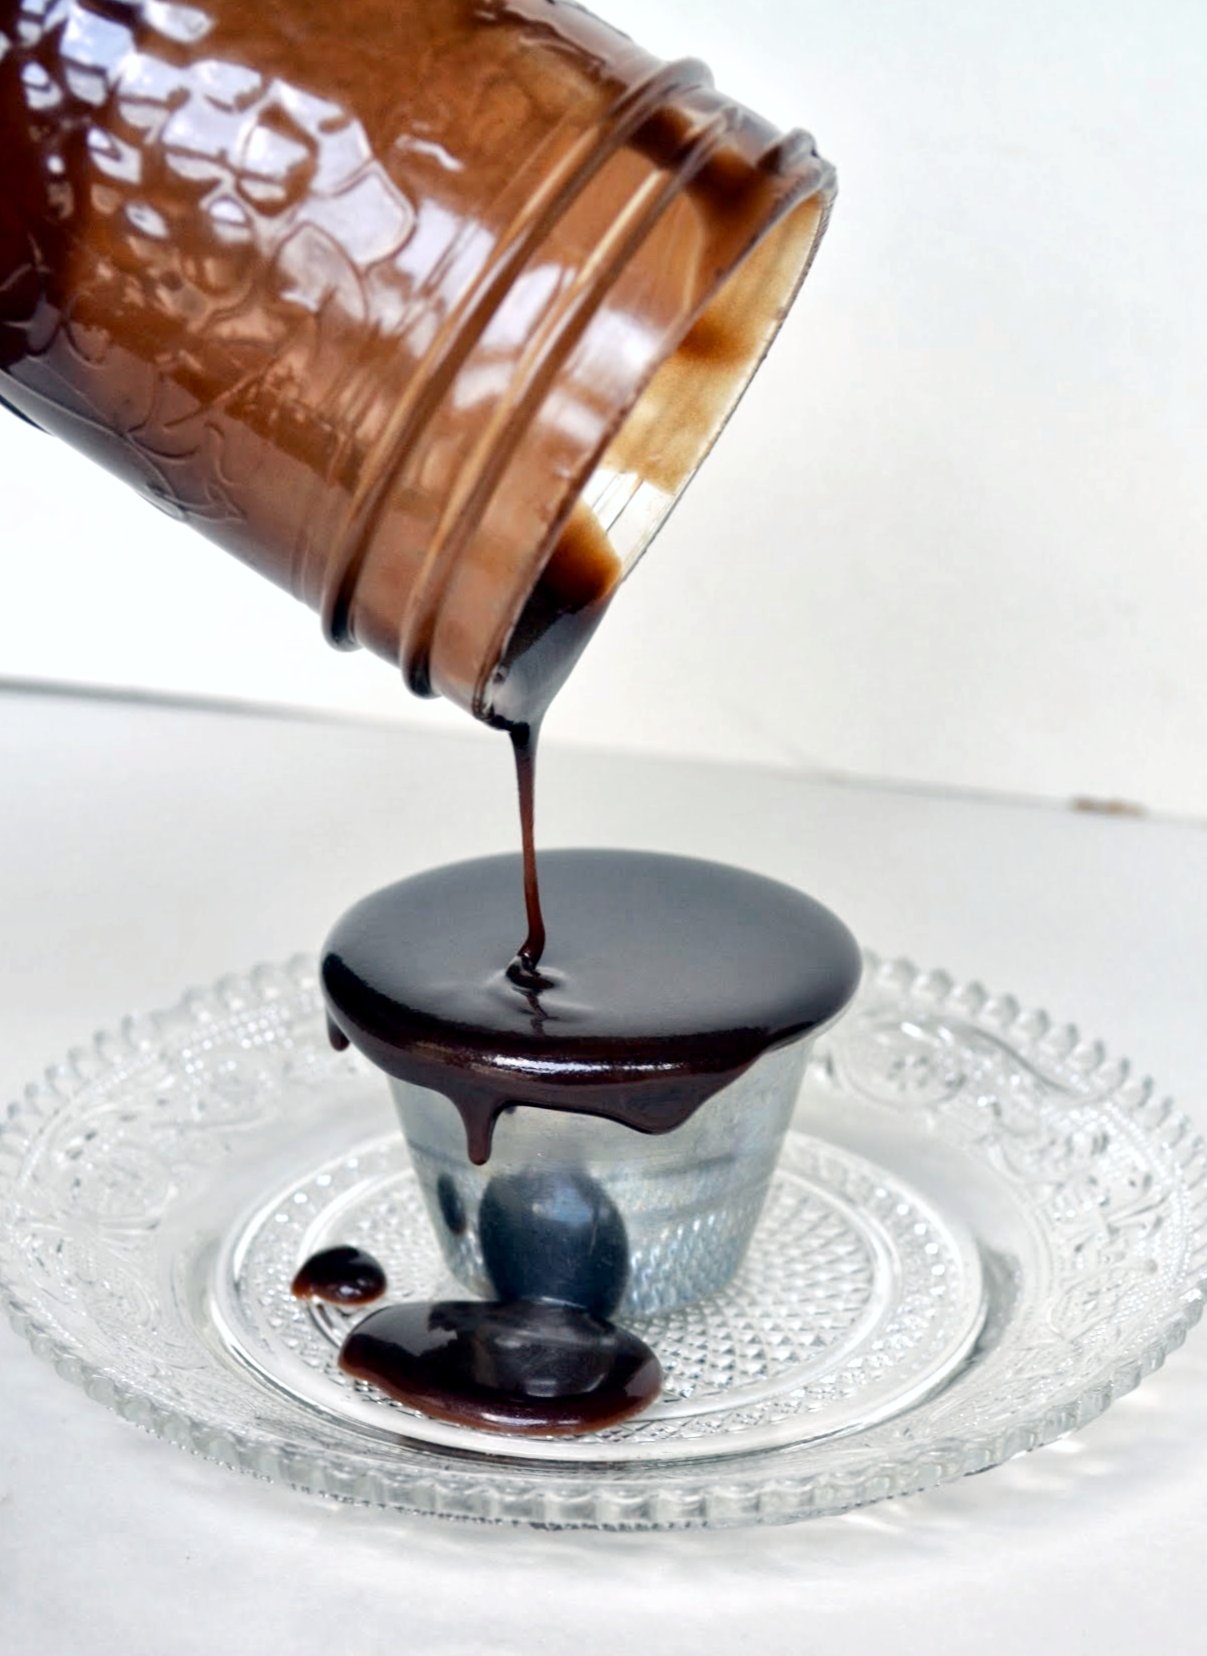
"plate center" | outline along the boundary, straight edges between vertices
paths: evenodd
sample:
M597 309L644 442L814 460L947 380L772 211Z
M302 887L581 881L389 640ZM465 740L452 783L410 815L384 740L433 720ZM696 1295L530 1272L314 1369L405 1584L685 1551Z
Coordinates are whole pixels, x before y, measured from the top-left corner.
M792 1132L743 1268L725 1291L669 1313L625 1320L658 1353L666 1376L663 1396L648 1412L629 1422L582 1439L502 1438L430 1419L345 1376L336 1365L339 1345L362 1313L295 1300L289 1287L298 1265L312 1251L343 1243L365 1247L386 1266L391 1301L465 1296L443 1264L402 1139L394 1134L369 1140L282 1188L235 1224L218 1256L212 1285L215 1319L231 1353L268 1384L310 1408L368 1434L516 1460L624 1462L635 1455L675 1460L714 1457L835 1436L886 1419L937 1390L965 1360L984 1319L984 1294L979 1260L970 1236L896 1177L849 1152Z

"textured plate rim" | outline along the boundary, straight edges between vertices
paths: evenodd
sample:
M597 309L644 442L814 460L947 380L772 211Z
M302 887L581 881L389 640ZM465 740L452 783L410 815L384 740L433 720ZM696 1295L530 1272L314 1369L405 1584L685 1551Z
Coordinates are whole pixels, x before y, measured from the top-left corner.
M992 995L976 981L961 984L943 971L924 971L905 959L884 960L866 952L863 994L874 988L934 1012L946 1011L1084 1085L1094 1083L1103 1098L1174 1157L1185 1185L1190 1243L1184 1274L1172 1288L1166 1322L1147 1339L1120 1352L1075 1396L1020 1416L1006 1428L979 1436L922 1443L845 1475L832 1469L775 1475L749 1486L735 1466L702 1462L673 1488L630 1471L543 1479L516 1476L514 1464L427 1467L407 1462L392 1474L360 1466L353 1456L326 1447L309 1455L267 1433L237 1432L202 1422L154 1401L137 1385L113 1377L26 1303L15 1285L18 1274L7 1227L0 1226L0 1304L14 1328L55 1372L123 1419L191 1453L239 1471L339 1500L383 1506L406 1514L545 1527L635 1530L746 1526L822 1516L925 1490L995 1466L1086 1425L1163 1364L1201 1317L1207 1285L1207 1147L1185 1112L1099 1042L1084 1040L1075 1024L1059 1024L1008 995ZM281 966L263 966L187 993L174 1007L125 1019L116 1032L103 1032L30 1083L0 1119L0 1198L9 1192L32 1140L77 1093L134 1051L144 1051L163 1027L183 1016L203 1025L235 999L265 1005L313 987L316 971L311 957L299 954Z

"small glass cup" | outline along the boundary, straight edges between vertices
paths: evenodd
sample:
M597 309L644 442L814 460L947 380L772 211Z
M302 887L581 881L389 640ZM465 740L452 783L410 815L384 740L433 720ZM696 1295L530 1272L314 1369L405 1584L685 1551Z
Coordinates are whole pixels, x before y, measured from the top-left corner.
M670 1133L645 1135L612 1120L521 1106L505 1112L496 1123L490 1161L482 1167L468 1161L463 1122L451 1102L435 1092L392 1077L389 1083L435 1233L451 1273L475 1294L512 1296L515 1287L498 1279L518 1257L534 1273L522 1286L534 1297L561 1297L567 1283L578 1284L565 1297L581 1297L604 1314L641 1315L673 1309L725 1288L740 1267L762 1209L793 1110L809 1051L820 1030L767 1053ZM499 1261L497 1213L505 1213L504 1259Z

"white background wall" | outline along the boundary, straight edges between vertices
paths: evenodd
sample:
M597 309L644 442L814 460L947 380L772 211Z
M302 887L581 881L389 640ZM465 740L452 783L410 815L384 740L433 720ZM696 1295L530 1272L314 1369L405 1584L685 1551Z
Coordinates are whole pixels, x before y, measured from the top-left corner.
M1119 796L1161 809L1207 816L1207 298L1207 7L1199 0L629 0L605 0L603 10L657 52L705 56L726 88L783 123L807 123L841 172L841 202L811 280L760 380L650 557L627 587L551 720L562 738L1028 794ZM45 438L5 418L0 424L0 673L367 710L419 724L468 723L449 709L410 702L382 663L325 652L311 615Z

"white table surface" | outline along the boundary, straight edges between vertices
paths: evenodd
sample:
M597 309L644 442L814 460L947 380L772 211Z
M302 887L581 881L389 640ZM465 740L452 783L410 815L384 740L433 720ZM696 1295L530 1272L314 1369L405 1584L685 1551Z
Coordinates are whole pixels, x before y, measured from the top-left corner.
M7 1329L0 1330L0 1650L7 1656L174 1656L178 1652L448 1653L781 1652L978 1653L1193 1651L1207 1636L1207 1335L1199 1331L1162 1372L1077 1437L955 1486L844 1517L780 1529L653 1536L562 1534L449 1525L340 1506L211 1467L137 1432L62 1382ZM342 907L374 886L427 863L513 844L505 744L420 736L393 729L12 692L0 695L0 1096L13 1092L70 1044L133 1009L171 1003L187 985L317 944ZM542 841L639 844L734 859L808 887L841 911L869 945L983 980L1108 1038L1207 1120L1207 830L821 782L772 773L621 759L549 747L540 803Z

